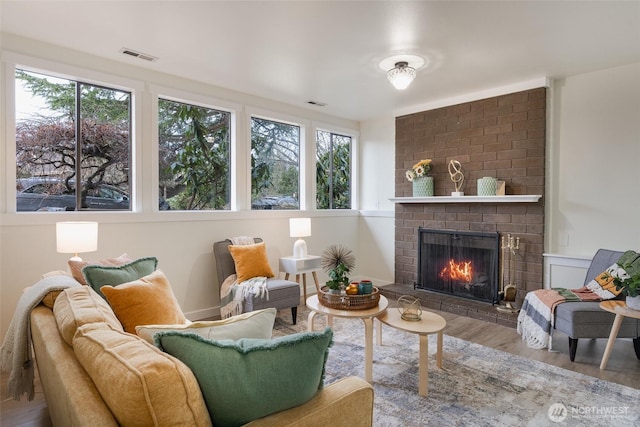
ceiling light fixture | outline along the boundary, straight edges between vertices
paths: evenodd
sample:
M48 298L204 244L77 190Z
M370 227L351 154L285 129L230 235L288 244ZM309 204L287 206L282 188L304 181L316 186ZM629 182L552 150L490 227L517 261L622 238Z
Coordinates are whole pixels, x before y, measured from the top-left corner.
M387 72L387 77L393 86L398 90L403 90L407 88L416 76L416 70L408 65L407 61L400 61L395 64L394 68L393 68Z
M416 70L425 64L425 60L417 55L397 55L387 58L386 58L379 63L379 67L387 73L387 78L397 90L404 90L409 86L416 76Z

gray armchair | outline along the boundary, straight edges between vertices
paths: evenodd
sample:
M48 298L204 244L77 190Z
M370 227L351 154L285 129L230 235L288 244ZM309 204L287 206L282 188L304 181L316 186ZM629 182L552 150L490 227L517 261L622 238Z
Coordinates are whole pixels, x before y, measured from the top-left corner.
M297 307L300 303L300 288L298 283L287 280L281 279L277 277L267 279L267 286L269 299L259 297L252 294L247 295L243 303L244 312L248 312L261 309L274 307L278 310L290 308L294 325L296 324L297 318ZM219 241L214 243L213 248L215 258L218 281L218 292L220 291L220 287L226 278L236 273L234 261L228 247L232 244L230 240ZM256 244L263 241L259 238L254 238Z
M555 310L555 328L568 336L569 340L569 350L570 360L574 362L579 338L608 338L611 330L615 315L600 308L598 302L565 302L558 305ZM616 262L624 252L599 249L591 261L584 283L585 285ZM634 349L637 356L640 360L640 320L632 318L625 317L617 337L622 338L633 338Z

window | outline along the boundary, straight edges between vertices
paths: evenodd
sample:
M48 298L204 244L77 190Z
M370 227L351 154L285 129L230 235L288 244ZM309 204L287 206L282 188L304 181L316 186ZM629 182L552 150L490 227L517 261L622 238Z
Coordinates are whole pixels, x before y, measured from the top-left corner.
M16 155L17 189L16 202L18 211L50 211L95 209L130 210L131 112L131 93L119 90L18 69L15 74L16 90Z
M163 199L170 209L187 210L221 210L230 209L230 131L231 113L164 99L160 99L158 104L159 142L159 179L161 203Z
M316 134L316 205L318 209L351 209L351 137L337 134L326 131L318 130Z
M251 121L251 185L252 209L299 209L299 190L300 146L301 130L299 126L253 117Z

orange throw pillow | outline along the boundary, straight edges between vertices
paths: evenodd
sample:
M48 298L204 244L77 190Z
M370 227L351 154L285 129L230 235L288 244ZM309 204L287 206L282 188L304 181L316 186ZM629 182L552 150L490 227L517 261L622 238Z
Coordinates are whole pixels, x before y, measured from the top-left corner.
M160 269L151 274L134 281L115 286L105 285L100 288L126 332L134 334L136 326L145 325L170 324L184 324L187 320L182 311L167 279Z
M241 283L249 279L256 277L265 277L270 278L275 276L269 264L266 251L266 246L264 242L251 245L229 245L229 250L234 260L237 277L237 282Z

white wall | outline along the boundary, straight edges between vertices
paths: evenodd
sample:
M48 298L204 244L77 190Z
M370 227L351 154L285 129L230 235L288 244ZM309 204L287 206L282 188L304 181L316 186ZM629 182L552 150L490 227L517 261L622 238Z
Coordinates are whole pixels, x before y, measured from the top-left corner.
M555 81L553 90L551 139L548 147L547 198L548 221L547 236L547 252L591 257L598 248L623 250L630 249L640 250L640 123L640 63L574 76Z

